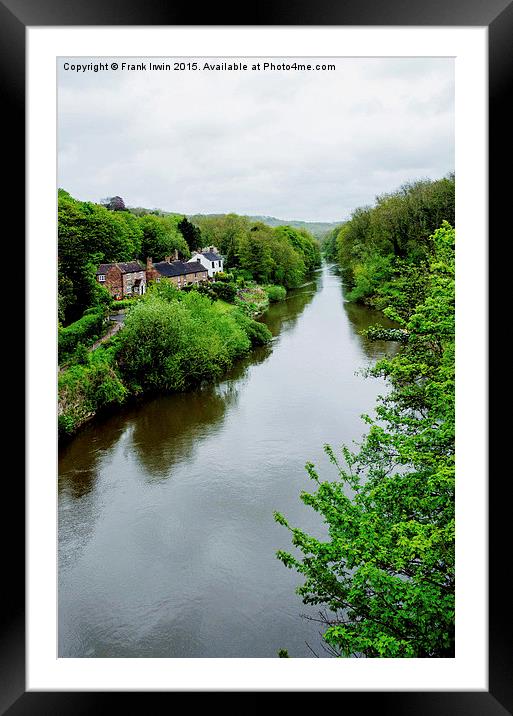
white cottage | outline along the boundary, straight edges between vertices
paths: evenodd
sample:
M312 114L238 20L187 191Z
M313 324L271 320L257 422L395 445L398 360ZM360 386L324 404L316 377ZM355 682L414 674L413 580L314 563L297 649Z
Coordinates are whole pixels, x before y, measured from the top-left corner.
M194 252L188 262L189 263L197 262L207 269L209 278L213 278L215 274L224 270L223 265L223 258L217 253L210 251L205 251L201 252Z

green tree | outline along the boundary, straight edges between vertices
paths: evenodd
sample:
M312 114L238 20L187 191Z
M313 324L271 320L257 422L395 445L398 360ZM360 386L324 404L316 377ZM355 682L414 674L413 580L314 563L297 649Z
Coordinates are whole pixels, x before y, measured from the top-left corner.
M130 261L140 252L142 233L136 218L123 211L110 211L104 207L90 202L79 202L62 189L58 193L58 259L59 287L61 294L61 320L65 323L73 322L81 316L85 308L94 304L95 296L95 273L99 262Z
M336 655L376 657L449 657L454 655L454 241L454 231L446 221L429 240L431 255L422 303L415 305L415 292L406 318L404 301L397 309L391 300L390 310L400 321L407 337L403 350L393 358L380 360L370 373L387 379L392 390L377 403L376 418L364 417L370 428L357 454L343 447L343 466L331 446L324 447L339 476L336 481L322 481L313 464L307 464L307 471L317 487L313 493L302 492L301 500L322 515L329 535L321 540L289 525L281 513L274 514L277 521L292 530L292 541L301 556L281 551L277 555L286 566L296 569L306 580L297 590L305 603L321 605L321 618L325 624L324 639Z
M143 258L152 257L154 261L159 261L164 259L168 255L172 255L176 248L183 256L188 258L190 254L188 246L178 228L178 224L179 220L174 216L167 216L163 217L152 214L147 214L139 219L143 234L141 253Z
M180 293L167 282L163 281L132 308L119 335L120 350L118 356L119 365L128 385L136 392L175 391L186 389L200 380L217 378L231 365L235 357L247 351L251 344L247 334L234 317L217 302L213 303L208 297L201 295L196 291Z
M198 226L195 225L184 216L177 226L187 244L188 247L191 252L200 250L202 246L201 231Z
M378 196L374 207L360 207L353 212L351 219L338 229L336 239L339 260L345 280L351 290L347 298L379 307L388 300L388 294L401 290L395 283L397 279L402 280L406 264L421 265L429 260L432 247L430 236L445 220L454 225L455 189L454 174L436 181L424 180L404 185L394 192Z
M261 283L274 283L290 287L300 285L308 272L320 265L321 258L319 242L306 230L287 226L273 228L261 222L251 223L248 218L232 214L196 218L202 230L203 243L216 245L225 257L227 266L233 269L239 269L246 275Z
M213 245L217 247L225 258L226 264L231 267L240 267L240 252L243 241L250 229L250 224L248 218L231 213L231 214L198 218L195 220L202 232L202 240L204 245Z

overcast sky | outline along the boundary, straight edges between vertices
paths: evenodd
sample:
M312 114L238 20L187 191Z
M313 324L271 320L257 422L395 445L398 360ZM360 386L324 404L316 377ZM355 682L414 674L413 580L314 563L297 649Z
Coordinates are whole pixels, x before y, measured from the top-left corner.
M336 63L336 70L320 72L136 71L65 72L63 63L131 62L173 62L173 58L82 58L61 58L58 73L58 161L59 185L78 199L96 201L108 196L120 195L128 205L189 213L234 213L313 221L336 221L347 218L355 207L372 204L377 194L395 190L404 182L424 178L439 178L454 170L454 61L446 58L297 58L297 63ZM223 58L207 62L244 62L250 66L259 61L294 63L294 58ZM198 59L200 68L207 59Z

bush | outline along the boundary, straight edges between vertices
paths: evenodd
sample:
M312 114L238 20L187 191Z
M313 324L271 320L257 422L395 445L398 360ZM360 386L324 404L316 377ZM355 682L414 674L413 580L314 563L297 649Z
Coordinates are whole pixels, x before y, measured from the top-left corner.
M102 334L104 322L104 314L102 306L95 309L90 309L77 321L64 328L59 327L58 332L58 350L59 362L73 353L79 343L91 344Z
M212 303L209 298L196 291L182 292L179 299L168 302L155 295L140 303L132 309L119 336L120 347L118 357L122 373L134 391L181 391L205 379L217 379L232 365L234 358L250 349L251 341L232 314L225 311L222 304Z
M110 306L110 310L118 310L130 308L139 299L124 299L118 300L111 301Z
M235 299L237 292L237 288L234 283L216 282L211 287L216 297L229 303L233 303Z
M122 403L126 399L127 389L123 384L115 368L113 351L100 349L89 355L89 359L86 365L76 364L60 374L58 383L59 401L59 414L58 423L59 435L70 435L87 420L101 409L109 405Z
M233 314L237 322L243 329L250 340L252 347L260 346L269 343L272 339L272 334L266 325L255 320L238 310Z
M88 365L90 357L90 352L86 345L82 343L79 343L71 357L72 364Z
M262 287L266 292L270 302L275 302L283 300L286 298L287 292L286 288L284 286L276 285L267 285Z
M100 314L100 307L98 306L94 306L89 308L84 311L83 316L96 315Z
M230 283L234 281L234 274L230 272L231 273L221 272L217 272L215 276L215 280L217 281L226 282Z

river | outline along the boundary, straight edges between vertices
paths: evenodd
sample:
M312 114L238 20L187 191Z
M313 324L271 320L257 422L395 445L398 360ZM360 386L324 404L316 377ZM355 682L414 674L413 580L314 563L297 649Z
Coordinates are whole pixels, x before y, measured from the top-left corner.
M318 610L304 606L294 590L302 578L276 559L276 549L291 550L289 531L273 521L273 510L281 511L291 523L319 537L324 534L320 516L300 502L299 493L314 487L303 466L311 460L323 479L336 479L334 469L323 450L325 442L337 447L360 439L366 428L359 415L373 410L377 396L386 389L379 379L366 378L359 372L380 357L397 349L396 344L366 341L357 331L375 322L390 325L379 313L344 302L341 280L333 267L324 265L307 284L291 292L284 302L273 304L262 319L274 334L271 345L257 349L237 364L223 380L185 394L160 397L93 421L59 452L59 657L276 657L279 649L287 649L291 657L329 656L322 647L319 623L301 615L316 617Z

